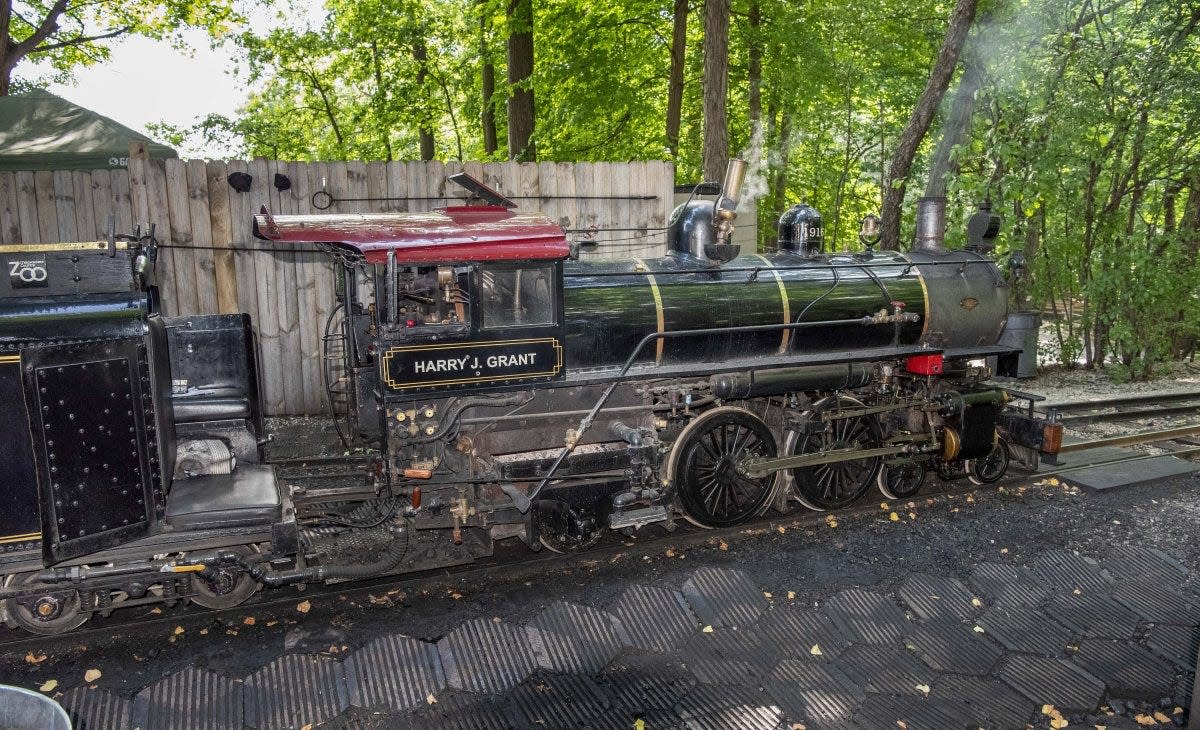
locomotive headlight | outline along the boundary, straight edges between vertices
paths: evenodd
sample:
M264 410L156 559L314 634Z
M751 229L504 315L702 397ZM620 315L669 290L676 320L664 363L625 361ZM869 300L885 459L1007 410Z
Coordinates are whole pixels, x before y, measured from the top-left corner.
M861 242L868 248L872 247L878 243L881 237L881 233L880 226L881 222L879 217L873 214L868 214L862 219L860 231L858 235Z

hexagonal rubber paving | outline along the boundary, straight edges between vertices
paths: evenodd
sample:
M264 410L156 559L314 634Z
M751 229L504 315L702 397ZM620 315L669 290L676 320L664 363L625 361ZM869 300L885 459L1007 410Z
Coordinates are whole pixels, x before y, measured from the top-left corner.
M994 679L948 674L939 679L932 689L929 698L963 702L968 717L980 726L992 728L1024 728L1027 721L1037 709L1034 702L999 680Z
M736 627L749 627L766 610L768 603L762 592L744 572L734 569L703 567L694 572L680 590L702 623L715 626Z
M561 601L557 601L532 619L528 625L540 634L530 633L532 650L540 666L551 672L592 674L607 664L622 648L633 643L616 616L594 608Z
M1102 639L1081 641L1073 661L1106 684L1110 697L1156 700L1171 694L1175 678L1175 671L1169 662L1154 655L1147 650L1131 642L1126 641Z
M1188 599L1168 585L1142 581L1121 581L1109 593L1115 600L1150 622L1186 625L1200 625L1200 604Z
M1029 563L1027 567L1037 576L1041 578L1049 585L1055 588L1070 590L1078 589L1082 591L1103 590L1114 581L1112 577L1096 560L1064 550L1054 550L1043 553Z
M952 700L910 696L869 695L854 717L856 725L864 729L891 728L901 727L910 730L942 730L953 727L961 727L967 711L962 703Z
M363 708L382 707L403 710L425 704L430 694L435 695L446 685L437 646L401 635L378 637L356 651L346 662L346 672L356 678L352 694L352 704Z
M323 722L337 716L350 705L350 693L341 663L320 656L290 654L282 656L245 678L244 691L245 722L249 726L259 728L292 727Z
M1025 607L1016 606L992 608L980 615L975 623L985 630L984 636L989 637L1010 650L1053 656L1062 656L1074 635L1072 630L1060 624L1038 610Z
M854 683L868 692L895 694L924 695L922 687L931 685L939 673L927 666L910 652L902 649L886 647L854 645L834 662Z
M675 706L680 700L697 686L697 680L680 662L657 656L628 655L617 659L596 676L598 684L613 697L617 704L635 713L642 713L652 710L667 710Z
M681 593L661 588L635 585L626 589L610 606L610 611L621 621L633 646L648 651L667 652L700 628L699 622Z
M774 645L782 656L811 656L815 648L819 655L834 657L850 645L850 641L832 619L819 612L787 606L775 606L755 623L754 629L757 634Z
M493 696L482 695L452 691L439 693L436 704L428 704L417 712L412 723L413 728L436 728L440 730L511 730L521 727L508 711L507 703Z
M965 620L973 616L978 609L972 602L977 597L965 586L954 577L924 574L912 574L903 581L895 593L920 619L929 620L943 618L950 619Z
M1167 585L1176 585L1187 576L1189 570L1174 558L1159 549L1141 546L1126 546L1113 547L1101 562L1117 580L1161 581Z
M537 665L530 647L530 638L525 629L477 617L463 624L442 638L437 644L447 685L452 688L476 692L496 693L514 687L532 673Z
M778 730L785 717L782 707L769 695L753 689L735 686L731 687L702 687L690 693L676 706L675 711L689 730Z
M986 606L1037 606L1047 597L1048 591L1039 578L1023 566L990 562L985 562L977 565L968 578L967 583L979 593Z
M132 710L130 701L108 691L91 689L86 686L80 686L69 691L57 700L67 712L74 728L85 730L92 728L122 728L131 727Z
M771 682L807 690L823 690L841 692L851 695L860 700L865 696L864 689L846 674L835 662L814 659L785 659L776 666L770 676Z
M135 698L133 713L137 727L149 728L239 730L244 726L243 681L228 678L211 671L190 666L143 689Z
M739 630L735 629L715 629L710 632L700 632L689 639L676 654L687 663L694 660L738 660L747 661L766 670L773 667L778 658L776 648L773 643L765 641L752 629Z
M886 645L897 643L908 629L910 623L901 609L888 597L874 592L856 588L842 591L830 598L822 607L822 613L835 622L844 635L853 640L859 640L869 644Z
M916 627L905 637L906 646L931 668L943 672L952 672L975 675L986 675L1004 653L976 632L960 623L948 621L936 621Z
M1016 655L1005 659L997 674L1000 679L1038 705L1049 704L1064 712L1090 712L1095 710L1106 688L1102 681L1078 667L1062 660L1040 657Z
M1134 635L1140 621L1140 617L1108 596L1097 593L1076 595L1071 592L1054 596L1047 603L1043 609L1045 613L1076 633L1089 638L1129 638Z
M510 715L521 718L525 727L579 727L607 710L611 707L611 701L588 676L538 672L528 678L507 694Z
M1169 625L1159 625L1150 629L1146 639L1146 646L1156 653L1171 661L1177 666L1190 670L1194 670L1197 656L1200 651L1200 627Z
M818 729L850 727L852 718L865 697L863 693L856 694L837 689L820 689L804 688L793 685L771 682L765 688L766 693L778 702L785 715L795 720L803 720L806 727Z

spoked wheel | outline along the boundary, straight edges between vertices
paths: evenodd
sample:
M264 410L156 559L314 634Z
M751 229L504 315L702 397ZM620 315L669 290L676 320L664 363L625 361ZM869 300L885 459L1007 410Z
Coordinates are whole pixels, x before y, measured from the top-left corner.
M1001 479L1007 471L1010 459L1009 449L1004 439L998 438L990 452L983 457L967 461L967 468L968 476L971 482L980 485L993 483Z
M885 463L880 470L877 479L877 485L881 493L889 499L906 499L918 493L926 478L926 469L924 463L911 460Z
M191 601L200 606L212 609L225 609L234 607L242 603L257 591L259 583L245 571L238 567L225 565L216 569L216 575L210 579L199 574L195 574L192 579L192 590ZM244 557L248 557L254 553L249 547L235 548Z
M794 468L791 470L797 499L808 508L820 511L846 507L863 495L874 481L882 463L882 457L876 456ZM871 449L879 446L882 434L877 418L872 414L831 419L827 429L819 433L800 435L792 439L790 454L797 455L848 449ZM822 413L865 408L863 403L845 396L830 396L817 402L812 409L813 420L819 420Z
M44 591L30 599L9 599L8 616L17 626L33 633L44 635L55 635L65 633L78 627L90 619L90 612L83 610L81 595L77 590L46 585ZM25 584L37 584L36 574L29 574L22 579L18 578L10 582Z
M738 471L738 463L750 457L770 458L777 455L776 441L769 428L759 417L742 408L725 406L709 410L691 422L680 434L671 453L669 468L685 518L701 527L722 527L735 525L762 514L771 502L778 479L778 472L754 479Z

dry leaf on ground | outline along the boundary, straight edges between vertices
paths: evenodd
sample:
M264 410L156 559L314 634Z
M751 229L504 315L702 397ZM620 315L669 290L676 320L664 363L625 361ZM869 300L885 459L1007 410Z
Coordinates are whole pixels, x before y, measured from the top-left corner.
M98 680L102 675L102 671L92 668L94 669L88 669L84 674L84 680L89 683Z

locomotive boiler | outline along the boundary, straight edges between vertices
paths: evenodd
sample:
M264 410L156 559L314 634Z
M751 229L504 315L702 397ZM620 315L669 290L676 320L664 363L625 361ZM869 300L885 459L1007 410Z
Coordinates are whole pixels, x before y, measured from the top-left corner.
M826 252L819 213L801 204L781 216L776 250L744 253L729 242L745 167L735 160L717 201L691 201L674 211L662 256L611 261L580 260L559 225L539 214L517 212L513 203L465 174L452 177L471 192L474 203L427 213L254 217L254 234L280 249L314 245L331 255L336 302L323 339L327 398L343 439L371 457L362 479L289 482L262 460L263 429L252 327L244 315L161 317L154 274L158 246L152 235L116 236L97 243L44 245L4 251L10 278L0 286L0 384L5 438L0 458L11 477L0 490L0 606L8 624L41 633L59 633L119 607L186 600L217 608L237 605L263 586L339 581L469 563L508 539L563 552L587 548L609 531L673 530L681 518L702 527L730 527L797 503L818 510L841 508L875 486L890 499L915 495L930 471L946 479L998 480L1013 458L1029 468L1056 451L1062 428L1008 402L1018 394L994 383L981 358L996 357L1002 373L1015 370L1017 351L998 344L1007 312L1007 282L989 253L996 226L988 214L972 219L970 246L953 252L942 247L943 211L935 201L923 201L913 251L876 251L874 219L865 221L861 252Z

